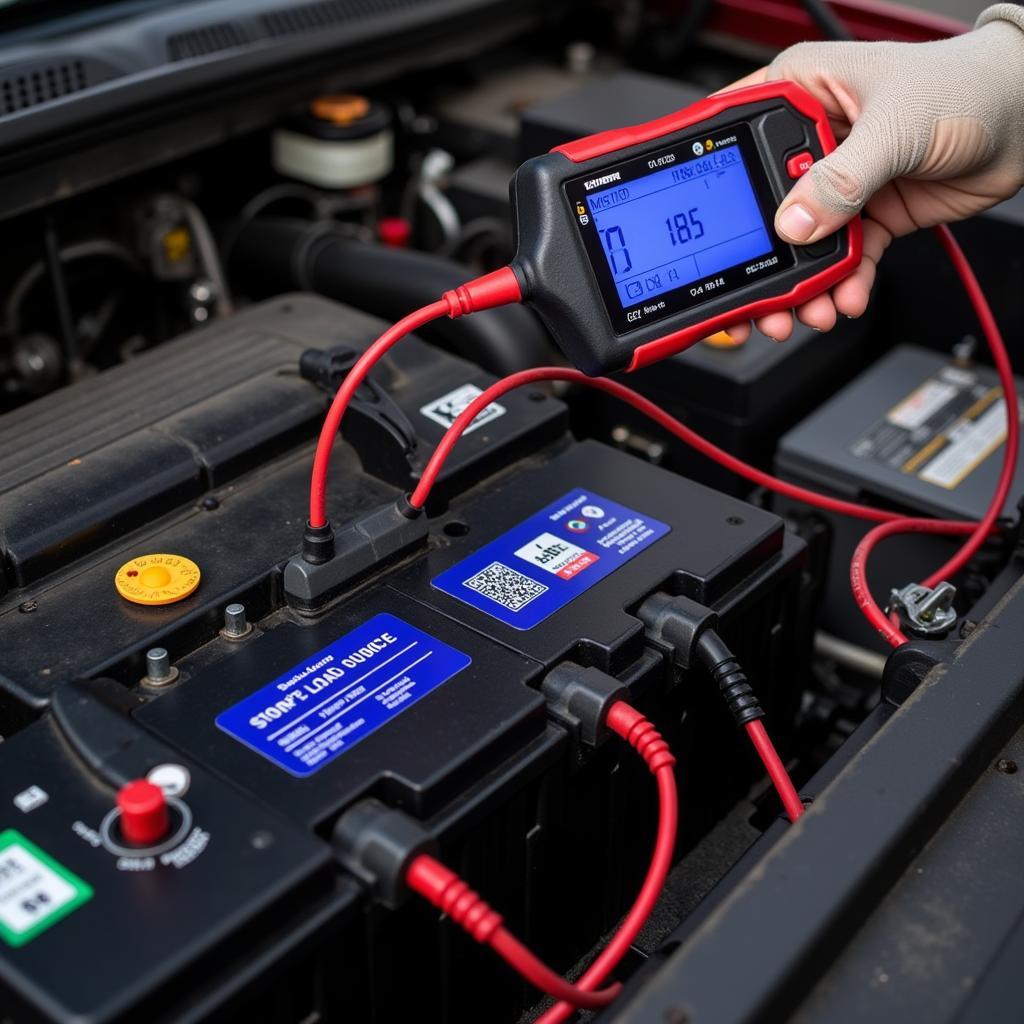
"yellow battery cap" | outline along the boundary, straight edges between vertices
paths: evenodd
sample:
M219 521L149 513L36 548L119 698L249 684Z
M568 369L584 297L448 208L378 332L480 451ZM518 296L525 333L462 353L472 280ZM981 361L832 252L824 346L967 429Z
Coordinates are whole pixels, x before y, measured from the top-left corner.
M154 606L171 604L187 598L198 588L201 576L199 566L190 559L180 555L164 553L140 555L121 566L115 575L115 586L122 598L137 604Z
M715 348L737 348L742 346L745 342L738 342L730 335L725 331L720 331L702 340L705 344Z

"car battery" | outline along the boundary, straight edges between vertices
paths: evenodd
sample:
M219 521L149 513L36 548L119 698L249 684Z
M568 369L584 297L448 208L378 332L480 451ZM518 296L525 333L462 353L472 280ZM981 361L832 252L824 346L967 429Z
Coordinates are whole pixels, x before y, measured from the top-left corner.
M421 552L379 572L314 615L281 608L262 618L243 640L218 639L179 660L180 678L133 711L132 720L157 742L312 837L328 837L339 816L368 798L405 811L438 841L441 856L502 912L511 929L563 971L620 917L644 875L655 823L654 787L639 758L617 739L590 749L543 695L543 682L554 668L572 663L614 675L669 739L678 756L685 834L680 852L693 846L761 774L708 677L681 678L670 670L668 652L646 639L635 608L655 591L685 594L718 611L721 632L742 659L785 745L786 724L799 697L798 669L809 651L803 545L777 517L591 441L551 445L444 505ZM361 965L359 981L348 984L345 1009L361 1020L479 1021L481 1004L492 1021L514 1021L537 996L488 950L477 946L427 906L414 900L396 908L377 904L365 893L355 925L345 910L328 949L316 947L314 960Z
M253 618L264 616L280 604L279 567L300 545L313 445L327 406L332 382L385 327L378 319L313 295L286 295L212 324L0 418L0 735L8 735L44 708L54 687L67 680L104 673L133 685L146 675L145 650L166 647L172 659L218 636L226 603L242 601ZM411 337L381 361L349 411L333 473L330 515L342 524L410 488L431 451L461 408L495 379L476 366ZM473 485L516 459L564 436L565 408L555 399L518 393L494 405L456 453L441 489L450 494ZM134 557L166 551L193 559L202 574L194 595L170 605L128 603L113 587L118 568Z
M781 723L793 713L799 685L778 687L806 646L804 547L774 516L591 441L579 443L542 469L495 483L474 500L454 506L445 525L450 541L402 571L397 587L550 669L566 659L619 676L635 674L648 650L636 609L654 591L683 594L719 611L723 633L749 671L754 685ZM686 767L680 777L688 843L704 833L751 779L737 768L736 732L711 688L694 682L666 695L655 717ZM552 918L538 944L553 951L572 943L565 930L584 919L601 931L613 924L626 902L618 902L609 916L587 894L616 890L597 862L580 863L579 847L618 851L626 866L610 876L638 880L646 864L630 840L649 818L608 828L624 807L606 803L615 788L610 776L596 772L586 779L588 798L569 803L557 825L561 839L546 859L585 884L560 897L572 910ZM714 773L716 795L707 801L695 795L704 771ZM651 793L639 774L627 800L642 800Z
M90 1022L220 1019L302 1020L340 1002L340 992L361 986L361 963L336 959L330 972L320 971L318 997L308 950L331 942L359 914L360 888L336 872L329 847L311 833L230 786L131 722L122 703L132 699L117 683L108 684L121 693L122 709L115 710L83 689L62 703L62 729L51 718L31 725L0 745L0 1018L12 1024L31 1021ZM128 840L128 820L138 809L123 810L115 800L116 789L90 768L82 751L101 763L106 777L163 780L165 828L139 843ZM68 736L72 734L82 750L72 750Z
M781 439L774 469L782 479L843 498L916 516L969 520L983 517L996 487L1004 450L1005 408L994 369L979 365L962 365L941 353L911 345L899 345ZM864 522L816 510L786 500L778 506L785 514L827 521L831 538L828 576L821 618L822 627L835 635L883 649L884 643L858 612L849 586L849 564L855 547L869 527ZM869 578L876 600L885 605L891 590L925 578L951 555L959 541L933 536L909 535L888 540L869 565ZM1003 514L1017 515L1011 498Z

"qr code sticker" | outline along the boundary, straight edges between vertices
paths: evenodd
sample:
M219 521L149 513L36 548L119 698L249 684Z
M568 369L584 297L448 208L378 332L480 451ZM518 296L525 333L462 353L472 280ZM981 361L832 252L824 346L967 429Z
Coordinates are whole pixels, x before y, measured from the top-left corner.
M464 581L464 585L512 611L518 611L548 590L548 586L544 585L502 563L495 561L469 579Z

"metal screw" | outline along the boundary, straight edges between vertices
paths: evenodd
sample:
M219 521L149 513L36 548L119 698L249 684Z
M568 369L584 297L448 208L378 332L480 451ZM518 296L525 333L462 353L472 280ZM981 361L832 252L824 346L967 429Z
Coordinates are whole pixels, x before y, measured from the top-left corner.
M200 501L200 506L203 510L210 511L215 510L219 507L220 503L218 499L212 496L206 496Z
M19 605L19 612L27 614L36 611L38 608L38 602L34 599L30 599Z
M1011 759L1001 758L996 763L995 768L1001 773L1010 775L1015 774L1018 770L1017 762Z
M953 346L952 351L953 361L955 365L961 368L968 368L971 366L977 346L977 338L971 335L967 335Z
M593 69L596 58L596 50L592 43L584 41L573 41L566 49L566 63L570 74L583 75L590 73Z
M146 675L142 682L150 686L159 687L168 685L178 678L178 670L171 665L168 650L158 647L149 650L146 654Z
M248 623L245 606L240 603L233 603L226 606L224 613L224 626L220 634L227 639L239 639L248 635L252 630L252 625Z
M190 297L196 302L204 305L212 300L213 296L213 290L209 282L201 279L192 283L189 289Z

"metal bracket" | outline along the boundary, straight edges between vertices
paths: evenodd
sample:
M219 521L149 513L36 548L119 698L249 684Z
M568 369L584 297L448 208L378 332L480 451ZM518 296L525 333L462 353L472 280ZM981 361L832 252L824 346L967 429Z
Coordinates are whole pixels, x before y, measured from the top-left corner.
M942 580L933 589L913 582L900 589L893 589L890 595L889 608L899 611L909 627L917 633L929 636L946 634L957 622L957 614L952 605L957 591L952 584Z

